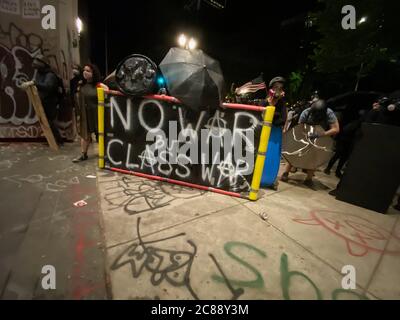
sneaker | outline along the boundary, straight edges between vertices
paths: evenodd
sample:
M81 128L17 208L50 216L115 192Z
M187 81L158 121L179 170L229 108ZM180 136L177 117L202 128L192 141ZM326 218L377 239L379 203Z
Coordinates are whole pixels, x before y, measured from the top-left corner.
M323 172L327 175L330 175L331 172L330 169L326 168Z
M76 163L79 162L84 161L88 159L88 156L86 154L82 154L81 156L72 160L72 162Z
M315 186L313 180L309 179L305 179L307 180L304 180L303 184L308 187L314 190Z
M284 182L287 182L288 180L288 175L290 175L286 172L284 172L281 176L280 180Z

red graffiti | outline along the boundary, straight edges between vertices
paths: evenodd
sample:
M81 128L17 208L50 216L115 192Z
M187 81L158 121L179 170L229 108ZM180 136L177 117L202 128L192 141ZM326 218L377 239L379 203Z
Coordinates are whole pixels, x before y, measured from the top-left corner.
M317 226L321 226L331 233L344 240L349 254L356 257L364 256L370 252L381 253L389 255L400 255L400 237L397 235L375 224L364 218L355 215L325 210L315 210L310 213L311 218L307 219L297 218L292 220L298 223ZM389 240L391 238L390 247L385 248L385 246Z

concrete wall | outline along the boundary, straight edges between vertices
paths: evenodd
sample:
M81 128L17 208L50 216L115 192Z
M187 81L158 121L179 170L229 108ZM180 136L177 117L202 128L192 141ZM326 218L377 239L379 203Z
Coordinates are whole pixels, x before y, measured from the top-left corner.
M53 68L63 80L67 88L71 74L71 66L74 62L79 63L79 40L75 25L78 7L77 0L0 0L0 124L0 138L36 138L41 136L41 130L25 92L19 87L22 82L33 78L34 72L31 65L33 58L36 54L41 53L48 57ZM41 12L41 8L48 4L56 7L56 29L43 30L41 21L44 16ZM72 125L72 114L71 109L67 108L59 116L59 126L62 130L62 134L71 139L73 134Z

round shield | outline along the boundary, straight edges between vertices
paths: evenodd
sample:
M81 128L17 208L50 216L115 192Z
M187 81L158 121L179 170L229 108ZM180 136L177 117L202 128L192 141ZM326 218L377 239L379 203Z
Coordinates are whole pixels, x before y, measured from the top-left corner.
M315 170L328 162L331 158L333 154L334 140L330 137L313 137L314 135L325 131L319 126L313 126L304 124L300 124L285 133L282 138L282 155L291 165L297 168L304 169Z
M157 67L155 63L147 57L139 54L132 54L119 63L116 69L115 80L120 90L127 95L140 96L152 93L154 92L155 88L157 72Z

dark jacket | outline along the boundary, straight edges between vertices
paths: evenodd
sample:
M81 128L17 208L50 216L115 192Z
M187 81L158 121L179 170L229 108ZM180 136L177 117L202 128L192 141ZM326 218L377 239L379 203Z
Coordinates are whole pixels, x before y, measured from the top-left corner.
M274 126L283 127L285 124L287 116L287 109L285 104L285 100L282 98L276 103L275 107L275 111L273 119L273 124ZM264 106L268 106L270 104L265 100L262 105Z
M40 98L47 117L51 119L55 118L57 113L57 106L59 102L59 94L58 90L59 86L59 81L57 75L49 69L41 71L37 71L34 81L39 93Z
M98 108L97 89L95 84L87 83L79 87L76 97L76 115L79 117L78 128L79 135L85 140L89 140L92 133L98 133L98 125L97 106Z

